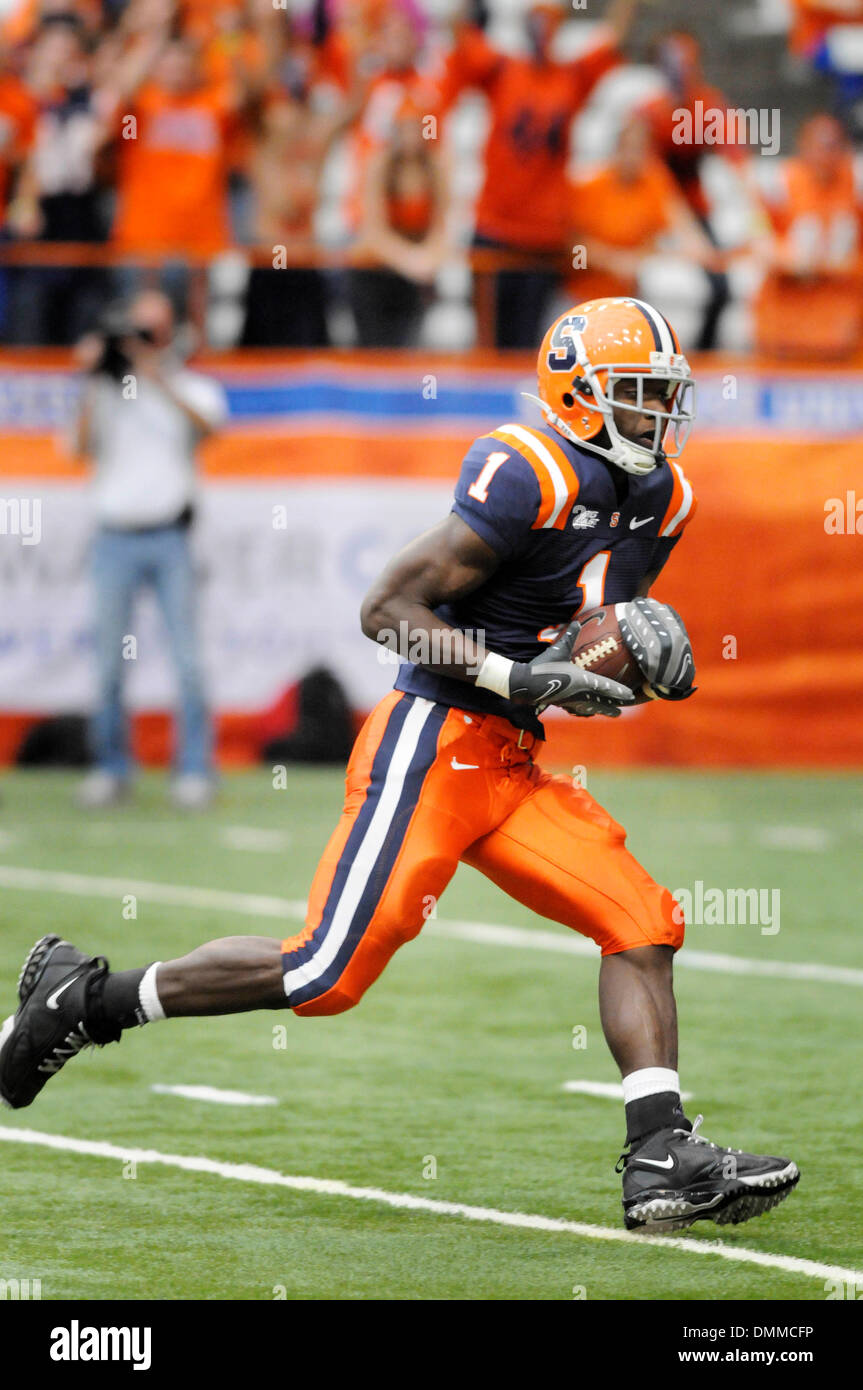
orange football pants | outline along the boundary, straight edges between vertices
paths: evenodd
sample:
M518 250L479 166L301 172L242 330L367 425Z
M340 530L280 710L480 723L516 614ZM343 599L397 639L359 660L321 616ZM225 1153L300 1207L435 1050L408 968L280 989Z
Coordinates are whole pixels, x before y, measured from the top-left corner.
M337 1014L355 1005L401 945L417 936L461 861L470 864L538 915L559 922L595 940L607 955L650 944L682 945L683 926L674 919L675 902L625 848L625 832L584 789L538 768L531 756L536 740L500 717L479 715L394 691L371 712L356 741L347 770L345 808L313 878L305 929L281 944L288 1005L299 1015Z

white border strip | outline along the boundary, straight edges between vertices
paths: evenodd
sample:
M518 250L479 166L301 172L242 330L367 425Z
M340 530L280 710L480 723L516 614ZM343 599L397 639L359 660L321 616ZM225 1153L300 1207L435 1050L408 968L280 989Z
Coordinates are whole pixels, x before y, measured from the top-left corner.
M168 906L232 912L246 916L303 921L307 903L299 900L137 880L94 876L5 865L0 865L0 886L14 890L53 892L77 896L121 899L127 893ZM863 988L863 969L809 962L770 961L685 948L675 956L675 968L743 976L809 981ZM591 940L565 929L527 928L471 921L429 919L422 931L478 944L599 958L598 948Z
M226 1163L199 1156L166 1154L152 1149L125 1148L106 1142L79 1139L25 1129L0 1127L0 1141L36 1146L127 1163L153 1164L249 1183L375 1203L402 1210L413 1210L501 1226L574 1236L578 1238L674 1250L769 1268L825 1281L837 1280L850 1284L863 1284L863 1272L792 1256L778 1255L746 1248L683 1237L651 1236L540 1215L505 1211L372 1188L359 1187L337 1180L291 1175L249 1164Z

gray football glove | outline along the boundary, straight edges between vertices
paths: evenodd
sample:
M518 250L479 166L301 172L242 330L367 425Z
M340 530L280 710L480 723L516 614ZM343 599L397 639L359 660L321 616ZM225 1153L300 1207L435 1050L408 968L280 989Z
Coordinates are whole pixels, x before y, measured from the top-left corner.
M611 717L619 717L621 705L634 703L634 693L620 683L584 670L571 663L570 656L582 624L575 620L567 626L555 643L529 663L515 663L510 673L510 698L518 703L535 705L539 711L549 705L564 706L568 712L586 717L599 713Z
M666 700L682 700L690 697L697 689L693 684L695 670L690 640L681 618L673 608L649 597L638 597L631 601L615 605L615 612L623 639L655 695Z

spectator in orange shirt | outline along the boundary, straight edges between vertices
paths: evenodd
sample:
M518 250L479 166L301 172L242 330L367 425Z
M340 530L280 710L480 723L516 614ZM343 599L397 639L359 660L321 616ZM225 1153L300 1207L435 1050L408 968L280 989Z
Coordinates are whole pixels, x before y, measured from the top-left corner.
M433 281L447 253L447 222L450 204L450 176L438 141L424 139L423 125L427 115L408 100L399 109L388 144L373 152L367 164L363 201L363 217L354 251L359 255L373 255L381 268L356 268L349 276L349 296L361 347L403 347L416 345Z
M207 86L233 90L237 95L237 111L226 155L229 168L229 204L233 239L244 244L254 240L254 215L250 173L260 132L265 101L285 83L286 69L293 57L293 22L285 10L275 9L271 0L217 0L215 8L205 6L200 0L184 0L184 33L200 41L203 76Z
M466 87L480 88L487 96L491 107L491 126L485 152L485 176L476 211L475 245L558 257L566 237L566 177L571 122L603 76L620 62L620 47L629 32L639 0L613 0L607 13L604 39L594 48L571 62L557 62L552 56L554 39L566 12L557 4L533 4L527 16L528 54L513 57L494 48L484 35L485 7L474 0L468 9L472 22L459 24L443 85L443 101L448 107ZM528 347L536 343L546 314L545 303L558 278L556 267L531 271L504 271L496 276L495 339L500 347Z
M655 154L648 124L636 113L623 124L611 162L572 181L570 204L573 248L584 247L586 268L575 272L570 282L570 296L575 303L603 296L626 296L637 294L641 263L654 252L661 237L667 237L681 256L709 269L717 269L720 257L695 218L663 161Z
M700 43L694 35L684 29L675 29L660 36L654 43L653 58L666 81L667 90L645 104L640 110L650 124L656 148L676 180L684 197L709 238L715 240L709 219L709 203L702 181L702 167L705 156L712 153L722 155L742 171L747 156L743 148L731 143L706 145L697 141L682 143L676 138L681 110L689 111L697 128L696 109L700 102L702 111L728 111L728 103L722 92L707 83L702 68ZM720 316L731 298L727 278L719 271L708 272L710 291L696 348L704 351L716 346Z
M762 350L783 354L810 355L814 350L838 357L852 352L860 345L863 273L863 199L855 177L853 146L838 120L823 113L806 122L798 135L798 152L780 171L779 191L764 199L774 234L768 253L768 272L756 305L757 334Z
M228 208L228 151L239 104L239 96L230 86L208 84L203 80L199 49L189 38L167 38L154 61L152 80L144 80L135 92L129 113L134 119L133 138L125 138L123 129L119 140L118 205L112 237L116 246L125 250L206 256L218 252L230 243Z
M420 19L405 0L394 0L390 6L368 6L369 39L365 52L347 71L353 74L354 93L361 93L361 107L350 150L352 177L344 218L351 232L357 233L364 218L364 189L368 165L374 154L385 148L394 137L399 114L406 101L425 114L437 117L440 99L440 87L433 57L423 54Z

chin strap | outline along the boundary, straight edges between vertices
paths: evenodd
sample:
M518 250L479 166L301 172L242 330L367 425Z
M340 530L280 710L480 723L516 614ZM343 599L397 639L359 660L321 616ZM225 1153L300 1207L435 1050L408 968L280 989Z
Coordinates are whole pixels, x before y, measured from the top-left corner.
M561 417L557 415L547 403L537 396L523 391L519 393L526 399L536 404L550 425L556 429L571 442L579 446L584 443Z
M628 473L641 476L654 470L658 461L651 452L618 437L618 443L612 443L611 448L606 449L587 440L581 439L572 429L547 403L537 396L527 392L520 392L523 397L533 402L538 406L548 423L576 446L593 452L613 463Z

